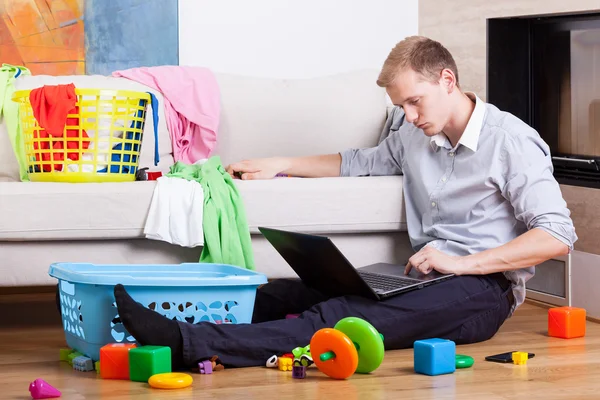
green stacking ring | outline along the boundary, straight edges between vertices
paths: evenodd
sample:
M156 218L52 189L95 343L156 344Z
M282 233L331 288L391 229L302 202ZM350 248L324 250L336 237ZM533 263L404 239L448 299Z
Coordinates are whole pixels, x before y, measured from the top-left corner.
M458 369L471 367L474 363L474 359L470 356L457 354L455 357L455 367Z
M340 320L333 328L345 334L355 344L358 354L358 365L356 371L358 373L369 373L377 369L381 364L383 360L385 351L382 337L372 325L363 319L352 317L348 317Z

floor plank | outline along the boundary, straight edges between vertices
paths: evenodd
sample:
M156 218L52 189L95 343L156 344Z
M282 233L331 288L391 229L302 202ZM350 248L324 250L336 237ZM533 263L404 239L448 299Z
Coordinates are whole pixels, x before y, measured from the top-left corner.
M383 365L370 375L355 375L345 381L336 381L328 378L311 366L306 380L295 380L287 373L265 368L228 369L209 375L194 375L194 386L183 390L169 391L150 389L147 384L125 381L102 380L93 372L85 373L73 371L69 365L58 361L58 349L65 346L62 330L54 326L16 327L0 328L0 399L29 399L28 384L36 378L42 378L62 391L62 399L221 399L257 399L276 398L280 400L295 398L328 399L342 396L344 400L401 398L406 399L522 399L533 398L556 399L600 399L600 325L593 322L587 322L587 333L585 338L567 340L546 337L547 310L525 303L495 337L484 343L457 347L457 353L474 356L475 363L471 369L457 370L455 374L433 377L413 373L412 349L387 352ZM532 352L537 355L524 366L486 362L484 356L514 350Z

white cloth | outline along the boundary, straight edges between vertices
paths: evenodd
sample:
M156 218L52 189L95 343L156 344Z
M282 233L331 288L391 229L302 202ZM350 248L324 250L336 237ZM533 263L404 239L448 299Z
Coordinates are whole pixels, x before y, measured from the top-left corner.
M204 195L202 186L197 182L175 177L162 176L157 180L144 230L145 238L159 240L186 247L195 247L204 245L203 222L203 215Z

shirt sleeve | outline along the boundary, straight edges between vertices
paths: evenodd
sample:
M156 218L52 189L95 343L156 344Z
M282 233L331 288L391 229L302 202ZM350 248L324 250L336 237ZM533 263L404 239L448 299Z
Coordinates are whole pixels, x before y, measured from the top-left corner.
M516 218L525 223L527 229L540 228L565 244L572 250L577 237L567 204L563 198L559 185L553 175L553 168L550 151L548 146L533 129L528 129L515 135L507 135L502 153L503 178L501 184L502 194L513 206Z
M392 133L376 147L361 149L348 149L340 153L342 159L340 176L367 176L402 175L402 145L400 136L402 129Z

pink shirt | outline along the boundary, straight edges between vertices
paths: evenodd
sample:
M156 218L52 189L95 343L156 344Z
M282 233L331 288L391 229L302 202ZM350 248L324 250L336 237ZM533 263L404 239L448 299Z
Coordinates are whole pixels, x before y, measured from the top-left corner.
M215 76L209 69L202 67L174 66L159 66L157 67L143 67L113 72L113 76L126 78L143 84L161 92L164 98L166 123L171 137L174 160L191 164L201 159L209 158L215 146L220 116L220 91Z

